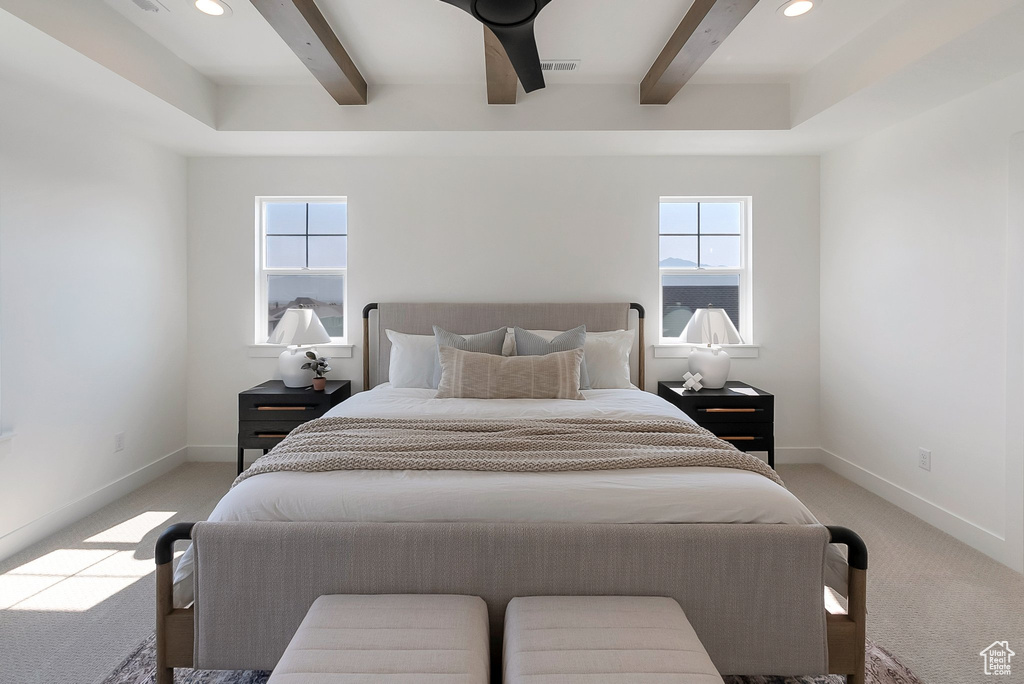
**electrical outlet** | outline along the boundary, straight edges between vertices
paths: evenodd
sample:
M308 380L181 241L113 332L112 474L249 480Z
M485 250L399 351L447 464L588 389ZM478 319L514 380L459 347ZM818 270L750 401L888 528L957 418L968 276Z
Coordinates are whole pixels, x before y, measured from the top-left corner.
M927 471L931 471L931 458L932 454L930 450L922 448L919 448L919 459L918 464L920 468Z
M121 432L116 434L114 440L115 452L119 452L124 450L125 446L125 433Z

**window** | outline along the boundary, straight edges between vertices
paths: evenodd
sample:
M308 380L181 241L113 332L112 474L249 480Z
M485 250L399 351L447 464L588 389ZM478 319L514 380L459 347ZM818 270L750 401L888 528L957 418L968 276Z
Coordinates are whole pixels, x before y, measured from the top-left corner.
M691 198L663 197L660 202L659 257L662 305L662 343L674 343L690 319L695 309L711 305L725 309L746 343L751 343L749 229L750 198Z
M340 344L346 336L345 317L347 250L347 205L345 197L326 198L259 198L257 207L259 219L256 343L265 343L286 309L300 307L313 308L329 334Z

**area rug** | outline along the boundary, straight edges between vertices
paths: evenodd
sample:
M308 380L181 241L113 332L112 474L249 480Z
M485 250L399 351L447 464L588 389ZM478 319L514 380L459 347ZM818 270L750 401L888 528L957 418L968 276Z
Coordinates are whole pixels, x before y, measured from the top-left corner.
M103 684L153 684L155 680L155 634L144 641L104 680ZM867 645L867 684L924 684L888 651L868 640ZM255 671L210 671L186 669L176 669L175 674L175 684L265 684L270 673ZM845 677L833 675L813 677L725 676L725 684L845 684Z

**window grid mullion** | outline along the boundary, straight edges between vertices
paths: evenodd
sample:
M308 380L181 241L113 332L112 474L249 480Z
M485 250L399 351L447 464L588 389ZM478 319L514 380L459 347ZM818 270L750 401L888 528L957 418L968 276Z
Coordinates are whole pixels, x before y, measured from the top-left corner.
M702 264L701 259L701 240L702 242L701 233L701 213L700 211L701 203L697 201L697 268L700 269Z

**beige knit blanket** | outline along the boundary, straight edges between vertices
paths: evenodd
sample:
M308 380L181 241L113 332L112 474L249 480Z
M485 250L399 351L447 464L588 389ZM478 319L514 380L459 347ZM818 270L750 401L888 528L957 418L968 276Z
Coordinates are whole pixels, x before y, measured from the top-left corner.
M780 477L761 460L744 453L693 423L670 420L621 420L590 418L517 420L487 420L387 419L334 417L313 420L295 429L276 447L237 477L233 486L257 474L286 471L319 472L339 470L458 470L515 472L552 472L688 466L722 467L756 472L782 485Z

